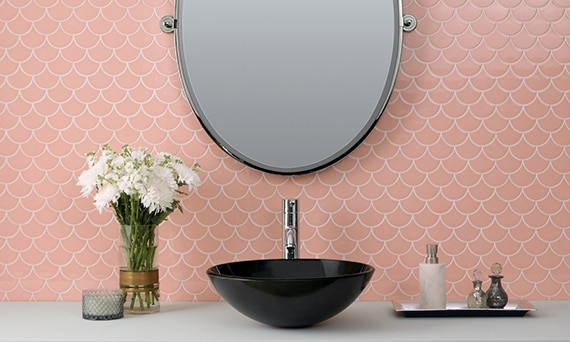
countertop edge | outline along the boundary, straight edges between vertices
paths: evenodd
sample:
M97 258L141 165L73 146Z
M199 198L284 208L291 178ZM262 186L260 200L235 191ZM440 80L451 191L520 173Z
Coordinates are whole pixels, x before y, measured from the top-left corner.
M570 301L529 301L537 308L522 317L484 317L406 318L394 311L391 302L370 302L358 301L338 315L316 326L300 329L283 329L267 326L247 318L223 302L173 302L161 303L161 312L147 315L126 315L122 319L107 321L88 321L81 317L81 302L0 302L0 341L220 341L352 341L377 341L381 342L404 341L412 342L433 341L502 341L570 341Z

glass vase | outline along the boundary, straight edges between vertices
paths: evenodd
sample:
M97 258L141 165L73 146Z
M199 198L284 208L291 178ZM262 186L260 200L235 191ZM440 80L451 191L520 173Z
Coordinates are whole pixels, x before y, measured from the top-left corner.
M123 291L124 313L154 313L160 310L159 276L157 251L158 247L158 231L156 225L138 225L120 225L119 249L120 259L120 287Z

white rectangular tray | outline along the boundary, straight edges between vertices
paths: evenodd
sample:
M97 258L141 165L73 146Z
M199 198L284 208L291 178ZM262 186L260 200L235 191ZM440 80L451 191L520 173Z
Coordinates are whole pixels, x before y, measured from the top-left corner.
M419 309L419 302L407 302L393 301L393 307L396 312L408 317L520 317L524 316L527 312L537 310L534 306L526 300L509 302L504 308L500 309L482 308L480 309L468 308L466 302L447 302L446 309Z

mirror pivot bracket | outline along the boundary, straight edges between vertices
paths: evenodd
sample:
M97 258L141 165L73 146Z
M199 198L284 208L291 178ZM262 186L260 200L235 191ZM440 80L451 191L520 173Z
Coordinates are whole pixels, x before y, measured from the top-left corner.
M407 14L403 16L403 31L406 32L410 32L414 30L417 26L417 20L414 16L410 14Z
M163 33L173 33L177 26L177 20L172 16L168 15L163 17L162 17L160 21L160 27Z

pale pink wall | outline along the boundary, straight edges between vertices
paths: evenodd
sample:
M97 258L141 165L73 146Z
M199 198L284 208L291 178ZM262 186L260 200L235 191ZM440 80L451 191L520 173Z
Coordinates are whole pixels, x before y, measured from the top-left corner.
M487 269L495 260L504 264L506 288L512 298L543 299L570 299L570 119L570 12L565 0L404 0L404 12L414 14L419 20L416 32L405 34L401 68L391 102L375 130L356 151L337 164L315 174L293 177L268 175L243 166L224 154L201 129L183 95L175 61L174 36L162 33L157 25L161 16L173 13L173 1L0 1L0 151L0 300L79 300L81 289L98 286L117 287L115 242L118 227L110 213L98 214L89 198L80 198L76 178L84 168L84 154L107 142L118 148L125 143L177 154L189 163L197 161L202 165L204 182L198 192L183 202L185 214L175 214L161 228L161 286L163 301L219 300L203 272L213 264L234 260L281 257L281 198L300 198L302 256L351 259L371 263L377 271L362 300L417 299L417 264L422 260L426 241L441 243L441 260L448 264L449 298L463 298L470 290L469 275L474 268Z

